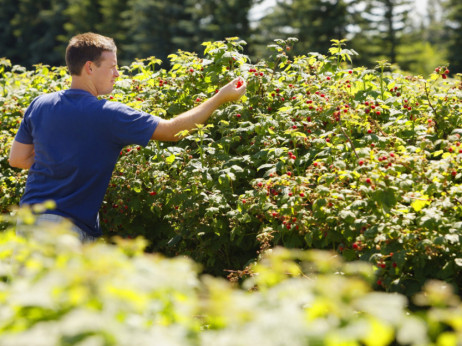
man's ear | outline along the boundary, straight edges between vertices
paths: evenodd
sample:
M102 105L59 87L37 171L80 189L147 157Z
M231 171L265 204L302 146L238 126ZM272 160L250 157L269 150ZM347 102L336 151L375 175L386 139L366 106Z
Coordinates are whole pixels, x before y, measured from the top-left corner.
M87 61L84 66L84 69L86 73L90 75L91 73L92 75L93 69L93 63L91 61Z

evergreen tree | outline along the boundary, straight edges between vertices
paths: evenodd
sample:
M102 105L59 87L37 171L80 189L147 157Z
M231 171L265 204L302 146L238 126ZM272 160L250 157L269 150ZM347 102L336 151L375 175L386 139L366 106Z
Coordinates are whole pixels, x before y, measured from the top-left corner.
M99 0L99 4L101 21L95 25L95 31L99 33L113 38L117 44L119 60L125 60L124 44L128 41L125 19L123 13L127 10L128 0Z
M10 59L15 64L19 64L28 67L34 64L43 63L52 65L57 64L62 65L63 60L60 56L59 42L56 38L63 33L63 24L65 20L63 13L66 3L58 0L0 0L0 4L2 9L0 13L0 21L2 28L0 35L0 47L1 55Z
M189 50L196 43L196 38L193 31L195 27L187 24L192 20L191 8L195 5L195 0L129 0L127 4L127 9L123 14L125 29L127 33L127 38L123 44L122 49L125 53L123 61L126 63L136 58L145 58L151 56L161 59L165 64L168 55L180 49L185 50Z
M420 16L414 16L414 27L412 31L404 33L397 53L397 62L401 69L425 76L433 72L436 66L445 64L447 49L447 34L444 28L445 22L444 15L443 0L434 0L428 2L425 12Z
M250 37L250 23L248 13L253 6L262 2L262 0L230 0L226 1L214 0L199 0L198 2L200 5L202 19L201 22L201 37L205 40L222 40L228 37L239 37L243 39Z
M458 0L447 0L446 7L448 11L446 26L448 34L448 56L451 74L462 73L462 3Z
M0 8L2 9L0 12L0 27L2 28L0 31L0 53L2 57L6 57L12 60L17 62L16 51L16 45L14 33L14 29L11 23L11 19L13 18L15 14L18 10L18 0L0 0Z
M256 40L262 45L266 45L268 40L293 36L298 38L299 42L295 47L295 54L305 54L308 52L318 52L326 55L332 44L331 39L342 39L346 38L348 32L347 28L351 20L353 13L346 0L296 0L290 1L278 0L273 12L263 17L259 23L256 35Z
M411 32L413 27L411 25L411 30L405 30L410 28L409 18L409 14L412 9L412 0L365 0L356 2L359 10L361 14L357 22L359 29L359 33L354 36L354 47L359 53L365 63L374 61L385 58L392 64L397 62L397 50L402 41L403 35L406 31Z
M67 16L67 21L64 25L67 37L69 38L77 34L86 32L95 31L102 19L101 8L101 1L89 0L67 0L68 4L64 14Z

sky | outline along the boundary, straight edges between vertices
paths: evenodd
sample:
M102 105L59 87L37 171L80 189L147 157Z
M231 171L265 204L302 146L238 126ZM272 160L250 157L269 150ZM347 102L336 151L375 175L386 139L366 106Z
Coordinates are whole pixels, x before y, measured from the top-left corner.
M250 12L250 18L252 18L252 20L257 20L263 16L270 8L276 4L276 0L264 0L262 4L255 6ZM418 12L422 15L425 13L426 5L428 0L414 0L415 6Z

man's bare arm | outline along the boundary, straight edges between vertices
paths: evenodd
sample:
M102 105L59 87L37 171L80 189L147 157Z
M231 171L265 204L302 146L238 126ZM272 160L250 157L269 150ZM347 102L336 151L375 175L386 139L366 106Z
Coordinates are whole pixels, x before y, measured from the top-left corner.
M9 162L10 166L23 169L29 169L34 162L35 153L33 144L24 144L13 140L12 146L10 152L9 158Z
M226 85L215 95L198 106L177 116L174 118L167 120L161 120L158 125L151 138L152 140L169 141L177 141L182 138L176 135L180 132L186 130L190 131L195 128L197 124L203 124L212 114L218 107L227 102L238 100L245 93L246 85L242 80L236 79Z

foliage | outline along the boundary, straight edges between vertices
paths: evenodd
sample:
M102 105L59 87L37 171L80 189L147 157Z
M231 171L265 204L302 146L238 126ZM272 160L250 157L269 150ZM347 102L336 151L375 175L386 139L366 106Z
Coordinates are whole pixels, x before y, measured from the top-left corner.
M123 64L128 64L137 58L155 56L162 59L165 64L164 68L169 68L167 55L180 49L184 51L199 51L203 41L221 40L228 36L251 37L250 21L248 14L251 7L263 0L234 0L230 1L200 0L200 2L189 0L69 0L0 0L0 22L2 29L0 36L0 48L1 56L10 59L15 63L29 68L38 63L53 65L63 64L65 49L70 38L77 34L90 31L113 37L118 46L119 60Z
M247 95L240 102L226 105L217 111L211 121L177 143L152 142L146 148L128 147L122 151L101 210L101 218L107 237L117 235L128 237L144 236L150 243L147 249L169 255L187 255L204 266L204 272L220 275L230 273L234 277L265 250L278 246L335 250L348 261L361 259L376 265L376 289L402 292L411 297L430 279L439 279L461 288L460 230L462 223L462 153L461 82L447 77L447 67L440 66L427 78L404 75L382 60L374 70L347 67L355 52L344 47L345 41L335 41L329 56L312 53L301 56L291 55L297 39L277 40L270 47L272 57L255 65L242 53L245 42L235 39L205 43L204 59L183 50L169 57L172 67L169 71L157 67L160 62L154 58L136 61L122 69L122 74L110 99L169 118L198 104L215 93L217 88L238 75L248 81ZM67 88L68 80L63 69L38 66L34 72L15 67L6 67L1 79L4 92L2 103L2 152L6 155L9 143L24 109L38 93ZM1 178L3 208L17 203L23 188L25 173L9 168L3 158Z
M448 20L445 27L448 32L448 53L448 59L455 71L462 73L462 60L461 55L462 53L460 44L462 37L461 38L462 26L462 5L459 1L453 0L448 0L446 3L446 8L448 12Z
M349 1L342 0L338 1L312 0L308 1L304 0L297 0L289 2L279 0L271 11L258 22L254 40L258 43L262 43L263 49L259 54L259 57L267 52L263 51L268 43L268 37L278 37L282 38L290 36L298 37L300 43L294 47L296 55L301 55L310 52L315 52L326 53L331 45L330 39L342 39L346 37L348 33L348 26L355 22L356 15L354 10L354 6L349 6Z
M400 42L404 32L409 31L408 28L410 23L409 19L412 9L410 0L365 0L365 8L362 12L360 24L362 34L370 40L376 41L374 44L364 46L364 53L371 54L373 59L384 58L388 58L393 63L397 63L397 48L404 43Z
M462 342L462 331L459 322L462 302L443 282L430 282L414 300L426 310L412 314L407 308L407 300L403 295L374 292L370 284L373 280L373 268L364 262L343 263L339 255L331 252L307 251L291 251L280 248L269 251L253 269L255 275L244 283L245 288L239 288L224 280L201 275L197 265L183 257L169 259L142 252L146 242L141 238L130 240L117 239L117 247L100 242L82 246L76 237L62 226L50 225L46 228L31 227L27 237L18 237L10 230L0 234L0 330L3 345L128 345L152 345L153 340L160 345L337 345L341 342L353 345L449 345ZM21 210L25 221L30 215L27 210Z

